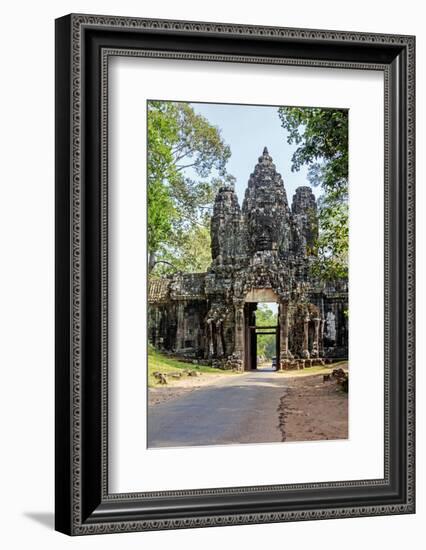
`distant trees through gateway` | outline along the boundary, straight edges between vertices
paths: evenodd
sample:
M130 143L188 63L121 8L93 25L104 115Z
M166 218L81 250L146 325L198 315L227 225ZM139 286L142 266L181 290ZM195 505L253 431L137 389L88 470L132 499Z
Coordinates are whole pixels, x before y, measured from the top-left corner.
M256 316L256 325L257 327L278 325L278 305L275 303L261 303L257 305ZM257 333L257 357L260 359L264 359L270 361L276 356L276 335L272 334L265 334Z

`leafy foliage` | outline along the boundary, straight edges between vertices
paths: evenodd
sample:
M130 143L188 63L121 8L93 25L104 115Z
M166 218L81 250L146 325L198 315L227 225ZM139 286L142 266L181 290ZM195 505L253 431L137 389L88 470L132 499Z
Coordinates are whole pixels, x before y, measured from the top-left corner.
M272 359L276 354L276 337L272 334L265 335L259 334L257 336L257 355ZM272 326L277 324L277 314L265 304L258 304L256 312L256 326Z
M319 210L319 236L316 244L317 261L313 263L313 274L324 280L331 280L347 276L348 268L348 110L313 108L300 108L280 107L278 111L282 126L287 132L287 143L299 145L292 156L292 171L299 171L302 165L308 166L308 177L311 184L323 188L324 194L318 202Z
M347 278L348 272L349 234L348 211L348 206L347 202L340 203L334 200L330 201L325 197L319 200L319 214L320 232L317 241L317 258L312 265L312 274L323 280L333 280L341 278Z
M168 244L163 243L160 254L158 255L159 261L166 261L173 265L175 270L182 271L203 272L208 268L211 262L210 231L210 221L209 216L205 214L201 221L187 228L189 229L177 227ZM169 265L159 263L156 267L156 274L164 274L171 270Z
M219 129L213 126L187 103L151 101L148 104L148 245L151 270L157 261L165 260L172 263L176 268L188 271L201 271L206 269L210 262L210 247L209 214L218 187L231 178L226 172L226 164L231 154L230 148L224 143ZM169 269L162 264L162 271Z

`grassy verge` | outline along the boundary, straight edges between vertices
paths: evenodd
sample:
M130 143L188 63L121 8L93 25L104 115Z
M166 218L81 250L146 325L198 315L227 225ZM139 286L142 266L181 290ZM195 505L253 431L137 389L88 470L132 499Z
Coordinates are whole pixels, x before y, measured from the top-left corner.
M195 365L190 362L181 361L171 357L162 354L152 348L148 348L148 387L161 387L157 382L153 374L155 372L160 372L166 375L173 373L182 372L183 370L190 371L196 371L204 375L219 374L230 375L236 373L232 371L224 371L216 368L200 365ZM175 382L172 378L168 378L168 384L172 384Z
M338 362L324 366L320 366L308 367L304 369L298 370L289 370L277 371L277 373L283 376L288 377L300 377L319 374L328 374L332 372L336 368L342 368L347 371L348 361L340 361Z

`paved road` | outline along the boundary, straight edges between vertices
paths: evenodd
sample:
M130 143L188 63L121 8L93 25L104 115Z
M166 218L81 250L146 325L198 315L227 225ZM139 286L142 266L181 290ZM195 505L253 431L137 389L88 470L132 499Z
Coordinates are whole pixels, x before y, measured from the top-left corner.
M282 440L281 433L278 427L278 411L279 401L285 392L285 379L272 371L259 370L246 373L242 375L223 378L216 383L194 391L180 398L150 407L148 418L148 447L173 447L238 443L278 442Z

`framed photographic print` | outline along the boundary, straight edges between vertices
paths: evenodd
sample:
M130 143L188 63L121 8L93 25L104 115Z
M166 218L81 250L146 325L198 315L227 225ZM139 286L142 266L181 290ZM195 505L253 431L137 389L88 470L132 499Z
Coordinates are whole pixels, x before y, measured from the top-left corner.
M405 36L72 14L56 20L56 530L73 535L414 513L414 106L414 36Z

